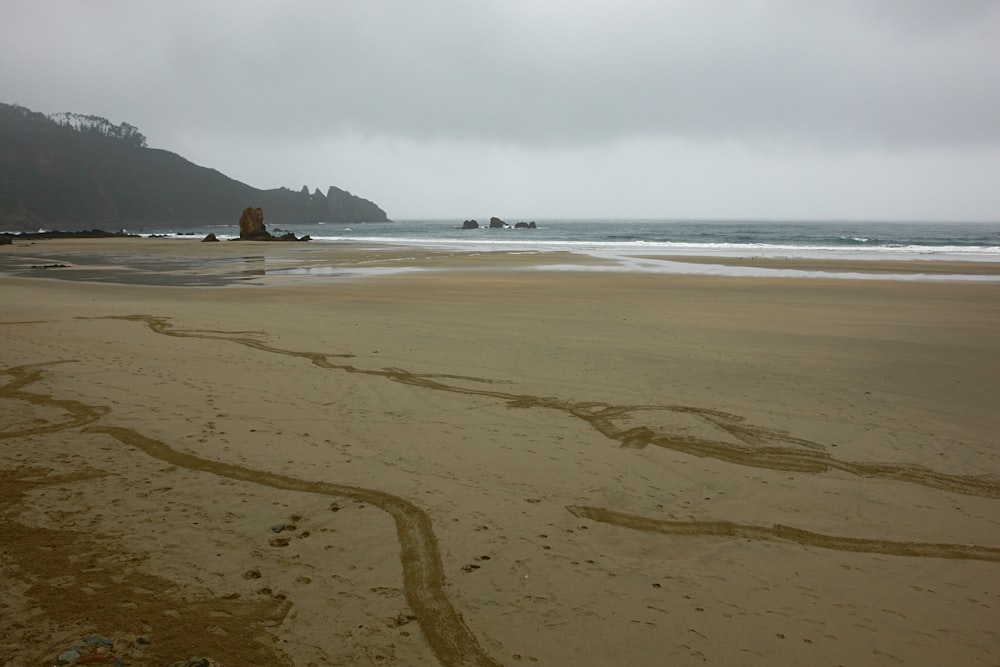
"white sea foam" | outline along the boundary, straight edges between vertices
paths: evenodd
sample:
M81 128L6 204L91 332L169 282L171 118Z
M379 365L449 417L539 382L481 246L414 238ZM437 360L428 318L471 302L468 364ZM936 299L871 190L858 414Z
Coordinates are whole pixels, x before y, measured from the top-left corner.
M855 260L888 259L933 259L959 261L1000 261L1000 246L942 246L908 245L863 247L750 243L697 243L633 240L616 242L604 241L481 239L421 239L387 236L312 236L313 241L337 243L365 243L395 245L452 251L477 249L499 251L541 252L634 253L657 255L717 256L722 257L784 257L806 259L840 259Z
M392 223L339 225L291 225L297 236L310 234L314 245L349 244L354 247L393 246L481 254L486 258L492 252L535 253L547 254L560 252L598 258L598 265L590 261L550 263L554 258L540 260L536 270L621 271L779 277L816 277L857 279L997 281L991 276L897 273L807 271L757 267L734 267L711 264L669 261L671 257L695 257L832 260L918 260L966 262L1000 262L1000 224L860 223L683 222L657 221L538 221L538 229L462 229L457 221L425 220ZM355 266L350 271L332 267L326 275L377 275L385 270ZM220 240L234 238L238 231L234 225L211 229ZM200 239L209 228L203 228L195 235L170 234L175 238ZM500 261L493 267L485 260L476 263L485 268L502 268ZM402 259L393 272L405 271L406 260ZM312 275L323 275L322 270L309 269Z

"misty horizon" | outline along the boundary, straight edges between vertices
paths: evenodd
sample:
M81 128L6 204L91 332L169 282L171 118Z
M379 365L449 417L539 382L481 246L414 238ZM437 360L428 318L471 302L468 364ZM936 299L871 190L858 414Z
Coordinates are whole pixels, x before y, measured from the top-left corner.
M546 4L382 3L343 5L303 2L278 5L235 3L147 5L114 1L94 6L59 0L11 3L0 31L0 80L6 100L48 114L70 111L135 124L155 146L257 188L339 187L378 203L393 219L470 218L483 211L510 218L988 222L1000 221L1000 192L994 183L1000 157L1000 6L988 2L800 3L778 0L747 5L712 2Z

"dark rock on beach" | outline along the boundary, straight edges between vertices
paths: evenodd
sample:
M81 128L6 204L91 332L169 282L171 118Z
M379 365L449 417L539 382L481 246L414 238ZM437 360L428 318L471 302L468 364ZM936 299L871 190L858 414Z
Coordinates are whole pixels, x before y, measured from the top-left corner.
M264 218L263 210L259 207L255 208L247 207L243 212L239 221L240 237L241 240L267 240L271 238L271 234L267 231L263 222Z
M243 210L239 223L240 231L239 240L262 241L307 241L311 240L308 235L301 238L296 237L294 233L288 232L276 237L266 230L263 211L260 207L249 207Z
M140 238L135 234L130 234L124 231L114 232L109 232L97 229L92 230L70 231L46 231L27 233L6 233L0 234L0 239L4 238L8 239L8 244L12 239L23 240L56 239L74 239L85 238L89 239L100 238Z
M59 654L54 661L56 665L82 665L86 664L103 665L149 664L146 660L145 649L151 642L147 636L117 637L113 640L102 636L91 635L75 643L68 649ZM218 663L207 663L214 666Z
M208 233L202 240L202 242L218 242L219 240L214 233Z
M164 667L219 667L219 663L209 658L203 657L192 657L184 660L169 663Z

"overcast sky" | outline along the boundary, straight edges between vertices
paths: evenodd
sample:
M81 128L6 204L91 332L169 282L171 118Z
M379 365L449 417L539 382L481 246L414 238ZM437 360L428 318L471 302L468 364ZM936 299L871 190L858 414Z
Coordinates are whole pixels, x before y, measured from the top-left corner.
M0 13L0 100L48 113L72 110L135 124L153 147L167 149L257 187L341 187L378 203L395 219L430 217L572 218L903 219L1000 221L1000 3L992 0L655 0L386 0L276 1L4 0Z

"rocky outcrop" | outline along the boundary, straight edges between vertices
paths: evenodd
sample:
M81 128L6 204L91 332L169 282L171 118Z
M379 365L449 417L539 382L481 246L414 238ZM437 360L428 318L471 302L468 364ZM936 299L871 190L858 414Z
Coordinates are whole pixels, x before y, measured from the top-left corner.
M356 223L361 222L387 222L388 218L385 211L369 200L359 197L339 188L332 186L328 188L325 200L327 213L326 220L330 222ZM317 199L318 191L313 197Z
M492 216L488 226L489 229L510 229L512 226L496 216ZM537 229L537 224L533 221L529 222L518 222L512 227L518 229ZM482 227L475 219L471 220L465 220L462 225L461 229L478 229Z
M290 232L286 232L280 236L273 236L268 240L283 241L310 241L311 237L308 235L301 237L296 237L294 233Z
M135 234L130 234L124 231L114 232L109 232L98 229L91 229L93 230L50 231L15 233L4 233L0 236L12 239L23 240L52 239L74 239L129 238L140 238Z
M45 229L84 230L96 227L137 230L167 227L177 229L232 223L233 212L250 202L265 209L272 218L289 225L319 222L351 223L389 221L385 212L372 202L335 187L326 193L280 188L261 190L237 181L213 169L196 165L176 154L145 146L145 139L135 127L126 123L116 124L98 117L63 114L56 120L18 106L0 103L0 231L28 231Z
M267 240L271 238L264 225L264 218L263 211L260 207L255 208L247 207L243 212L239 221L240 237L241 240Z
M294 233L287 232L280 236L275 236L266 230L263 211L260 207L249 207L244 209L239 222L240 232L239 240L264 241L308 241L312 239L307 235L301 238L296 237Z
M219 240L214 233L208 233L202 240L202 242L218 242Z
M309 195L306 186L303 186L307 203L307 211L306 215L308 220L317 221L342 222L330 219L329 203L327 198L317 187L311 195Z

